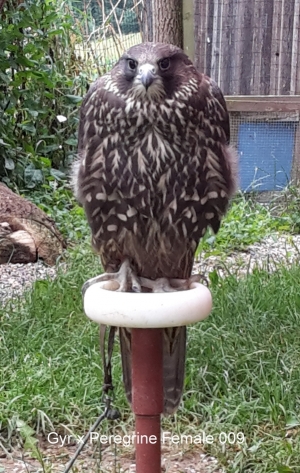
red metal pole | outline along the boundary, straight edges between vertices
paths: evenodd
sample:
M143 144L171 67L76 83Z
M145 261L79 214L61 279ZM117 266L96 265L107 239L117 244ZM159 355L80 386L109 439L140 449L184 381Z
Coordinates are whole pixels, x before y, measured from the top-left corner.
M161 473L161 450L160 427L160 416L163 411L163 350L162 346L163 338L162 329L132 329L131 337L132 355L132 407L135 415L136 427L136 473Z

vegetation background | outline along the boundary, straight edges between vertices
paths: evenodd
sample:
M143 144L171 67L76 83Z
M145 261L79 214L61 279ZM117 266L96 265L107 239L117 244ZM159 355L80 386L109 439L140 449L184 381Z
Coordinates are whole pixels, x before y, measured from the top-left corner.
M78 114L78 107L91 82L99 75L103 74L117 59L124 48L140 40L138 20L132 0L119 0L113 4L107 0L100 4L95 0L88 3L75 1L71 2L44 0L27 0L23 3L16 0L6 0L0 15L0 179L11 187L26 191L34 189L50 190L54 182L61 183L66 179L69 167L76 155ZM128 34L123 41L123 33Z

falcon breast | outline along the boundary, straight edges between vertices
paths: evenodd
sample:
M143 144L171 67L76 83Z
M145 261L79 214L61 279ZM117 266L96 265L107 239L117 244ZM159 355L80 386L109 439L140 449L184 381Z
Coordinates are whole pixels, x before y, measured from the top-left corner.
M160 43L145 43L130 48L120 59L110 72L98 79L90 88L83 102L80 113L78 154L80 158L74 167L73 178L76 196L84 207L92 233L92 244L100 256L105 270L109 272L118 270L124 258L129 258L138 276L153 279L161 277L174 278L187 278L191 275L194 256L199 241L209 226L216 233L219 229L221 219L227 210L229 200L235 189L236 155L230 146L229 118L224 98L218 86L208 77L197 71L192 63L182 50L174 46ZM165 390L165 411L171 413L177 406L182 392L185 352L185 327L166 331L164 353L164 377L169 380ZM126 354L122 352L122 357L130 357L130 345Z

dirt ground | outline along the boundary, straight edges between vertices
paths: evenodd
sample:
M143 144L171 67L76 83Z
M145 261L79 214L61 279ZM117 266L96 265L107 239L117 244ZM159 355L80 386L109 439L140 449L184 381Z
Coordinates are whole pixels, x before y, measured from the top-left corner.
M28 453L24 453L19 449L12 450L9 455L0 451L0 473L63 473L68 463L73 456L77 448L77 444L62 447L54 445L50 445L45 439L40 439L38 445L39 451L41 454L41 460L39 461L34 458ZM134 447L121 447L101 445L101 448L93 446L87 445L80 454L70 471L73 473L82 473L86 472L93 473L135 473ZM196 445L186 445L184 448L172 445L172 447L162 446L162 468L161 472L166 473L225 473L215 458L204 454L200 447Z

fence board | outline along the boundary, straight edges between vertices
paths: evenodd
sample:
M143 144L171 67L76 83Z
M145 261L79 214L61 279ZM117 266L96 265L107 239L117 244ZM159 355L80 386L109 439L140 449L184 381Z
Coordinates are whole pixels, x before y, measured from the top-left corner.
M290 88L291 90L291 94L295 94L298 89L299 91L299 82L300 74L298 74L299 67L297 67L299 63L300 57L300 47L299 40L300 42L299 32L299 28L300 6L300 0L295 0L294 11L293 31L292 46L291 72L291 83Z
M221 16L221 2L218 0L213 0L213 12L212 35L212 52L211 69L211 73L212 77L214 77L217 82L220 82L219 68L220 46L220 26L222 17Z
M279 95L300 93L300 0L195 0L195 34L196 38L195 59L196 66L216 80L226 94L242 94L246 95L265 94Z
M282 23L280 44L281 48L279 62L279 88L282 94L286 94L289 93L291 80L291 65L292 43L293 24L294 4L294 0L284 0L282 6Z
M232 56L231 48L232 44L231 31L228 22L228 18L232 18L232 8L233 0L224 0L222 7L222 15L220 21L221 28L220 29L220 35L218 47L219 55L219 64L218 79L217 81L223 90L225 84L229 83L231 79L231 72L234 67L233 62L232 64L228 61L228 57Z
M243 11L243 15L241 21L242 28L241 26L240 36L242 44L242 62L241 66L240 87L240 93L243 94L247 94L247 95L251 93L251 66L253 58L252 53L253 29L253 0L243 0L244 5ZM237 18L237 25L240 25L240 20L241 19ZM227 88L230 90L230 83Z
M251 112L255 113L272 112L295 112L299 115L300 107L300 96L249 96L225 96L227 107L230 112L242 112L247 113Z
M205 57L206 59L207 36L207 27L206 23L207 13L207 2L199 1L194 3L194 13L195 23L194 27L195 31L195 62L197 62L197 66L201 72L206 72L206 64Z
M253 15L254 19L253 26L252 56L251 67L252 65L251 81L250 88L258 94L261 94L261 75L262 57L263 35L263 23L264 17L262 13L263 2L260 0L254 0L253 9Z
M243 14L245 5L245 1L234 0L232 7L231 15L228 19L228 27L231 32L231 45L228 57L226 59L229 64L231 64L231 70L230 79L227 83L226 89L226 93L239 94L241 93L240 89L241 85L242 67L243 47L243 43L242 28L237 28L237 19L243 18ZM228 59L233 57L233 61Z
M264 17L263 28L263 35L262 58L262 81L261 94L267 95L271 93L270 90L271 61L271 52L272 36L273 18L274 0L264 0L264 9L263 13Z

